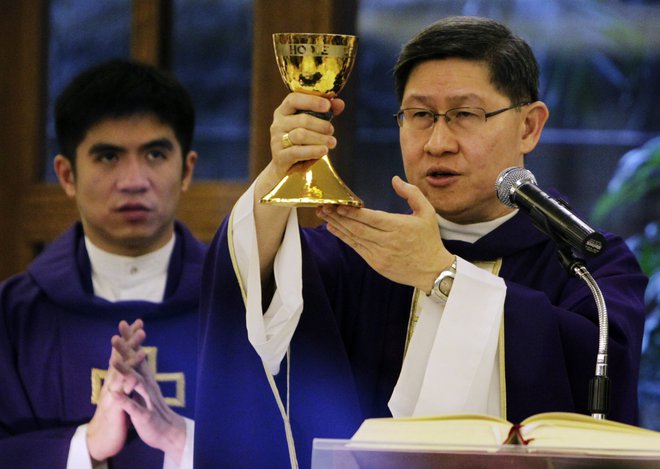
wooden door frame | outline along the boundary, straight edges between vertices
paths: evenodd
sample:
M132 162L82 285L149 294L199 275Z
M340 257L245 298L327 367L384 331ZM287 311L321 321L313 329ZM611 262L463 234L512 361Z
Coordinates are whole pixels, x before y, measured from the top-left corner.
M3 32L3 39L0 43L0 104L3 114L3 122L0 126L0 169L2 180L0 192L0 279L23 269L34 252L24 238L24 220L31 218L36 222L42 213L28 213L28 197L35 187L41 163L39 157L43 149L45 121L43 110L46 106L44 81L46 22L47 14L45 2L37 0L28 0L19 2L7 2L0 16L0 27Z

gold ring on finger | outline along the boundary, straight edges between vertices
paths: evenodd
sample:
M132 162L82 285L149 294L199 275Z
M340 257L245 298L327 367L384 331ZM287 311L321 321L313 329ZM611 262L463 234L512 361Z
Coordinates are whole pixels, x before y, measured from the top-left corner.
M292 146L293 146L293 144L290 139L289 137L289 133L284 133L281 139L281 142L284 149L286 149Z

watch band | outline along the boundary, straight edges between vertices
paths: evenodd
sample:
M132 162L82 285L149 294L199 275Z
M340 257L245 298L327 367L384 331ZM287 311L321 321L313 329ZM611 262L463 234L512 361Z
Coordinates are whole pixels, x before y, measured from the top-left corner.
M455 277L456 269L456 260L454 260L450 267L440 272L433 285L430 294L427 296L436 303L442 304L446 304Z

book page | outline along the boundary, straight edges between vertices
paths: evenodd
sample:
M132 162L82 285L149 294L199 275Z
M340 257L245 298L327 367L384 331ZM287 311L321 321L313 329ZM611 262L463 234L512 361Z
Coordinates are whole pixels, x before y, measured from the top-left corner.
M586 415L567 413L547 413L534 416L523 421L520 433L528 441L528 446L572 450L591 454L596 453L600 454L642 451L652 451L660 453L660 432L653 431L608 420L598 420ZM598 451L582 451L586 449Z
M379 445L393 445L415 448L432 445L449 446L453 448L472 446L498 446L507 438L511 425L508 421L491 416L469 415L451 415L447 416L416 418L375 418L365 420L359 429L351 439L351 447L355 443L372 446Z

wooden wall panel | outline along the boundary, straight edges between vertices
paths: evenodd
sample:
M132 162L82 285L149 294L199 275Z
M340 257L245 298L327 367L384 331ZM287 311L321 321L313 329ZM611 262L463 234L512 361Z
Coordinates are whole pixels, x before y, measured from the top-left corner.
M172 24L171 20L172 14L172 0L134 0L132 6L131 45L131 57L142 62L165 68L169 68L171 56L171 50Z
M3 38L0 42L0 108L2 112L2 124L0 128L0 172L2 179L0 191L0 279L21 270L34 255L34 248L22 238L22 226L28 218L37 218L40 214L27 212L24 195L28 193L34 185L41 165L41 154L43 150L44 106L44 88L43 81L45 50L45 8L41 0L26 0L19 2L4 2L0 16L0 29L3 33Z

